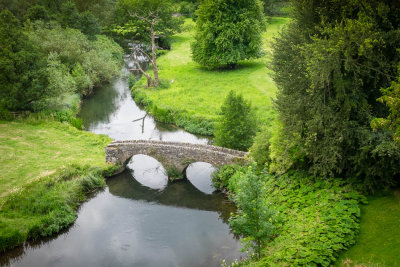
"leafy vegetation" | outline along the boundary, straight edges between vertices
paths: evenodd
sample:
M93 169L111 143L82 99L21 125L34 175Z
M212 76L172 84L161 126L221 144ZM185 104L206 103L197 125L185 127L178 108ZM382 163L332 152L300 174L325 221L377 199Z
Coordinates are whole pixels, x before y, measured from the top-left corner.
M195 40L192 45L192 55L194 61L208 68L226 67L233 68L239 61L252 58L261 58L262 34L264 27L264 15L262 11L262 6L260 0L248 0L244 1L222 0L215 1L205 0L200 2L197 13Z
M250 167L246 172L241 174L235 189L235 193L233 198L238 209L238 213L230 217L229 222L235 234L245 235L244 241L247 248L252 248L257 260L260 260L262 251L268 241L274 237L276 225L276 221L275 214L267 204L265 201L265 196L266 192L263 183L263 177L254 173Z
M15 110L41 110L51 108L65 96L77 92L84 96L90 94L95 86L110 79L119 73L122 60L122 49L110 39L101 35L95 35L101 31L96 30L92 24L96 24L95 19L91 13L79 13L72 2L67 2L61 6L60 16L52 18L47 15L47 10L40 6L34 6L26 12L24 25L7 9L0 11L0 34L3 40L0 53L0 93L1 97L0 104L2 109Z
M390 1L366 1L362 0L352 1L311 1L307 2L294 0L292 4L293 8L293 21L277 40L274 46L273 67L278 90L276 105L279 121L276 132L271 136L271 171L282 173L290 169L306 169L316 176L329 177L339 176L356 179L363 182L366 188L370 190L393 184L400 173L400 147L392 142L393 132L389 130L373 131L370 127L371 120L375 117L387 116L388 110L381 104L375 100L381 96L380 88L388 88L397 75L399 58L398 48L399 8Z
M244 167L228 179L228 187L231 194L235 195L241 192L251 194L247 191L263 191L263 204L276 215L269 222L274 222L275 232L273 240L263 247L260 261L249 258L238 265L264 266L327 266L337 258L339 253L354 244L356 239L359 228L360 208L359 204L367 202L365 198L354 190L351 185L340 179L325 179L315 178L301 172L291 172L281 176L271 175L265 172L260 172L254 167ZM250 175L261 184L249 188L243 185ZM215 177L225 177L221 184L226 184L226 174L229 168L224 167L222 175L216 173ZM264 231L271 229L271 225L266 225ZM245 233L249 236L256 233L252 231ZM247 206L255 204L247 201Z
M256 133L256 121L250 105L247 101L245 101L241 95L236 95L234 91L230 91L224 103L221 108L220 116L215 127L215 137L214 141L217 146L220 146L245 151L252 145L254 137Z

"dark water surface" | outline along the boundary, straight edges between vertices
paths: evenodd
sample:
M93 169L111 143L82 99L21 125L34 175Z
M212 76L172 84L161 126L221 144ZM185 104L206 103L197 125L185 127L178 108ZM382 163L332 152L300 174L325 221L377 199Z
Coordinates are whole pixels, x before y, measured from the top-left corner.
M126 171L119 175L108 179L106 188L81 206L76 223L64 232L47 240L25 245L0 256L1 265L22 266L219 266L223 258L229 262L241 257L240 245L231 232L227 222L230 212L234 211L234 207L223 195L213 192L210 177L214 169L209 163L193 163L187 169L186 174L188 180L175 183L169 183L163 166L153 158L141 154L133 157ZM127 69L123 68L123 76L98 89L92 97L84 101L80 115L86 128L90 131L101 134L106 134L116 140L145 139L208 144L209 138L196 136L176 127L156 123L152 117L148 116L142 121L132 122L146 114L132 100L127 82ZM133 64L126 58L126 65Z

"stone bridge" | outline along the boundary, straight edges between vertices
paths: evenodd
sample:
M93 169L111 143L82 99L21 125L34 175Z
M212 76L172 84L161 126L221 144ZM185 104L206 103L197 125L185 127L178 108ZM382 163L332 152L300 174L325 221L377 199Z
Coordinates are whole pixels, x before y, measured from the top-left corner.
M245 152L209 145L205 145L185 143L175 142L156 141L136 140L130 141L114 141L105 148L106 162L122 165L124 170L126 165L132 156L140 154L150 156L158 160L167 170L172 167L177 169L183 173L188 165L194 162L205 162L217 167L224 165L243 161L246 154Z

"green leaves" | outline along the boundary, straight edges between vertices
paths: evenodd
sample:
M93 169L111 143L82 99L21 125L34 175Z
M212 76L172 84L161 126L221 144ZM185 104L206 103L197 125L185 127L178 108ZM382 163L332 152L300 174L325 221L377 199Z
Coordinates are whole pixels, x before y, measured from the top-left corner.
M368 1L362 0L346 1L338 0L308 1L295 0L293 4L295 17L293 22L282 34L274 46L273 66L278 90L276 105L279 112L279 119L282 126L278 136L271 136L271 170L281 173L290 168L305 168L316 176L331 177L337 176L354 177L370 187L390 184L394 176L400 173L399 164L392 165L398 160L397 156L389 160L387 155L383 156L373 153L380 142L386 142L386 136L375 133L370 129L371 118L387 117L388 110L376 101L377 97L387 103L381 96L380 88L388 88L398 72L397 67L400 57L397 51L399 37L398 32L399 22L397 18L399 9L390 8L390 1ZM372 123L383 128L388 125L388 121L380 119ZM384 172L379 169L388 169L392 172Z
M216 145L245 151L252 145L256 130L256 123L253 111L252 113L250 104L245 101L241 95L236 95L234 91L230 91L224 103L221 108L221 115L216 124L214 133L215 137L214 141Z
M271 211L269 206L265 199L265 195L266 193L263 181L265 177L256 174L250 166L244 173L235 174L240 176L240 178L235 186L236 189L234 197L235 204L238 208L238 213L229 219L229 223L235 233L242 235L247 238L243 240L248 246L252 247L256 254L259 260L261 256L261 251L268 241L275 233L275 213Z
M225 67L234 66L238 61L247 59L260 57L262 41L261 34L264 29L264 18L261 4L259 0L243 0L239 1L223 0L214 1L209 0L202 1L197 12L197 20L195 41L192 45L192 52L193 60L208 68Z

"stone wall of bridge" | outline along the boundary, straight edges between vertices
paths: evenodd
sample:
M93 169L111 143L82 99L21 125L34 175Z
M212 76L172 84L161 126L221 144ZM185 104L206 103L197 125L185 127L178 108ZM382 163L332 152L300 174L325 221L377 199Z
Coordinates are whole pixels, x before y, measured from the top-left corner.
M106 162L108 162L125 166L132 156L140 154L151 156L156 159L166 168L174 167L183 172L188 165L194 162L206 162L211 164L216 167L228 164L231 164L242 161L247 153L230 149L208 145L195 144L175 142L156 141L136 140L131 141L114 141L105 148L106 158Z

